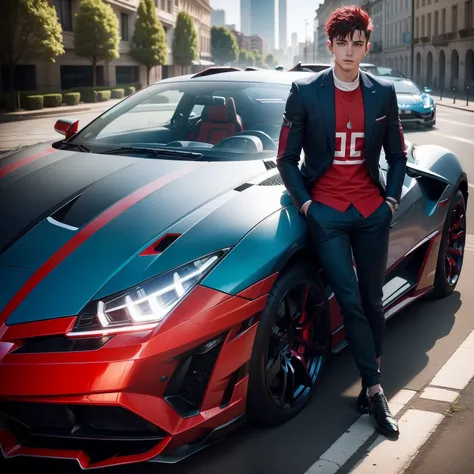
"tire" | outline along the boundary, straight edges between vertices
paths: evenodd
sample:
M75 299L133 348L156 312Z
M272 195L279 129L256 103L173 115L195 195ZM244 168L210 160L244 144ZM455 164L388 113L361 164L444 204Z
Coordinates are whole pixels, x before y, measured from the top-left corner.
M250 361L249 384L247 402L247 411L251 422L262 425L279 425L293 418L305 408L321 379L326 363L330 347L330 330L329 307L324 287L317 273L316 268L308 264L296 264L282 273L273 287L261 316ZM285 373L288 387L292 384L298 388L292 392L292 397L284 397L283 404L281 395L284 391ZM301 316L296 300L301 302L300 308L305 307L308 311ZM307 344L312 344L313 348L300 343L302 339ZM285 326L289 326L285 332Z
M435 278L433 296L436 298L443 298L448 296L454 291L460 276L462 267L466 237L466 206L464 197L461 191L457 190L451 202L447 213L438 255ZM453 271L455 271L457 275L449 275L450 264ZM450 258L452 260L449 264ZM454 260L455 266L453 265Z

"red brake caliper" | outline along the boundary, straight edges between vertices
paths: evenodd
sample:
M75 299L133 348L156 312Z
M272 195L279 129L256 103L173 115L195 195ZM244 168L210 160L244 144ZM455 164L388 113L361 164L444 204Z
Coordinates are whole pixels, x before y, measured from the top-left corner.
M301 336L304 341L309 341L311 336L311 330L309 324L303 324L308 321L308 317L306 308L308 295L308 285L305 289L305 294L303 302L302 315L299 321L299 325L303 325L303 328ZM300 343L298 350L299 354L303 355L305 351L305 345Z

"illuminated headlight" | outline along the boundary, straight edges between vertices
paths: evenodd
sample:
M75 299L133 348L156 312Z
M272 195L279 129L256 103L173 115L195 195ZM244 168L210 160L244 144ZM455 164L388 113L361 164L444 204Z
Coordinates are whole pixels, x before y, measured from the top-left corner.
M434 104L433 104L428 101L424 102L423 106L425 109L428 108L433 108L434 106Z
M227 252L228 249L206 256L151 279L124 292L96 302L94 314L86 312L80 315L73 331L70 335L75 335L97 333L103 334L129 330L139 330L152 328L164 320L167 316L177 305L210 271Z

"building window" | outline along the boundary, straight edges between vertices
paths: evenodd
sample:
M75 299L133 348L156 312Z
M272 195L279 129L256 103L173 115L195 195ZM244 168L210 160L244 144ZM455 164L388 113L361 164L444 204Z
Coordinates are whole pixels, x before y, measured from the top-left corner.
M465 9L464 20L465 28L469 28L471 27L472 19L472 0L470 0L465 2L465 6L464 11Z
M120 16L120 24L121 40L124 41L128 41L129 39L129 17L127 14L121 13Z
M80 87L92 87L93 83L93 71L92 66L87 65L79 66L70 66L64 65L60 66L61 88L63 90ZM104 67L101 65L96 67L96 86L104 86Z
M432 17L430 12L427 16L427 36L431 38L431 21Z
M170 14L172 11L172 2L173 1L169 0L167 2L167 10Z
M445 34L446 32L446 9L444 9L442 10L441 25L441 34Z
M36 69L35 65L14 65L13 88L16 91L35 91L37 87L36 82ZM10 91L10 69L6 65L2 65L0 71L1 81L0 85L4 92Z
M457 19L458 13L457 5L453 5L455 6L452 6L452 27L451 31L456 34L458 27Z
M61 24L63 31L67 31L72 32L72 19L71 0L54 0L54 4L60 24Z
M435 11L434 16L434 34L436 37L439 33L439 11Z
M138 83L140 79L139 74L139 66L116 66L116 85L128 84Z
M417 38L421 37L419 35L419 18L416 18L416 24L415 33L415 37Z
M425 15L422 15L421 20L421 36L424 37L425 35Z
M175 0L175 6L178 7L179 7L179 0Z

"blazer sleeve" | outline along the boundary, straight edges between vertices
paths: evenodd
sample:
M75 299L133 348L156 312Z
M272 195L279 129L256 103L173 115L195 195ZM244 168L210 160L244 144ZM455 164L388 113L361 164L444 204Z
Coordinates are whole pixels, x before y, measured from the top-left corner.
M277 164L282 180L294 202L300 211L303 204L312 199L304 184L303 178L299 167L299 163L305 134L306 122L306 110L302 100L301 93L297 85L293 83L287 100L280 133L277 160Z
M394 198L398 201L400 201L403 183L405 176L407 157L404 138L403 131L398 111L398 103L395 90L392 83L390 95L390 103L387 126L383 143L388 168L386 190L386 196Z

